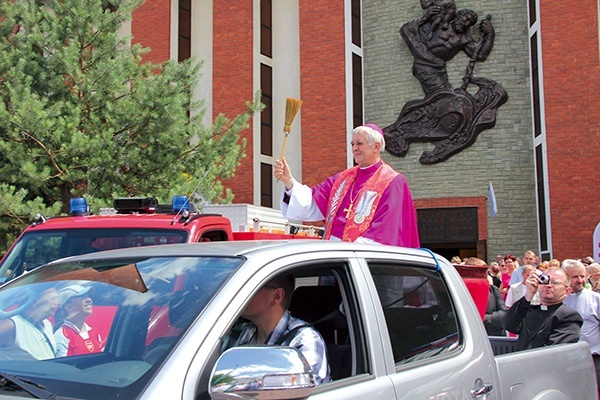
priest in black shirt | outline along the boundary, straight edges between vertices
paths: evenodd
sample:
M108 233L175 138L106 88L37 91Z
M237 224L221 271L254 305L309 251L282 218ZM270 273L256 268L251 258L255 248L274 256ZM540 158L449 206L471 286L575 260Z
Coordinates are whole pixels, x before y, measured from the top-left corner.
M526 280L526 292L524 296L512 305L504 317L503 326L507 331L518 334L517 350L521 350L541 347L563 343L574 343L578 341L580 336L580 329L583 322L582 318L578 312L562 303L563 299L571 293L570 278L561 268L551 268L545 271L547 278L547 283L543 283L534 270ZM537 290L542 304L538 305L531 305L530 302Z

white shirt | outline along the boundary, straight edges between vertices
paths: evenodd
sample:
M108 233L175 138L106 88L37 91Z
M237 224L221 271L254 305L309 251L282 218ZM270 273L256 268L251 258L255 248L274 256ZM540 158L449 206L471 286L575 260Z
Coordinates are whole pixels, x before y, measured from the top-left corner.
M519 283L511 284L508 290L506 299L504 304L508 307L512 306L515 302L525 295L526 291L526 286L521 282L517 282ZM540 303L539 294L536 292L531 300L530 304L535 305L539 305Z
M512 285L521 282L523 278L522 275L523 270L523 266L520 266L514 270L508 285ZM517 300L516 298L515 301Z
M321 212L314 201L311 188L306 185L300 183L293 179L293 185L290 190L284 189L280 201L280 208L284 217L292 220L307 221L316 221L325 219ZM286 195L290 196L289 203L284 202L284 196Z
M13 345L6 348L0 348L0 360L29 360L36 359L41 360L54 358L54 353L56 348L56 344L52 330L52 325L47 319L42 322L42 326L37 326L19 315L16 315L11 318L14 323L15 329L15 341Z
M583 289L581 292L572 294L567 297L563 300L563 303L579 312L584 320L583 324L581 328L581 334L580 339L588 343L591 349L592 354L600 354L600 294L596 293L589 289Z

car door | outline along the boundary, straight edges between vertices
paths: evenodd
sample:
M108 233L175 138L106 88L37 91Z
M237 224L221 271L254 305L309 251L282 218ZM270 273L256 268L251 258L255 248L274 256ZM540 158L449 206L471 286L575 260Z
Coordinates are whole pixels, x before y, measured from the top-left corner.
M293 274L296 279L296 287L315 285L332 285L338 289L341 302L339 306L346 318L346 326L334 336L329 332L322 332L329 350L338 345L350 347L349 365L345 365L346 372L339 374L335 380L317 386L310 398L316 400L344 399L351 400L362 400L373 397L383 400L396 400L395 390L388 376L389 371L380 355L383 351L377 321L373 319L374 312L373 303L360 266L353 252L349 251L338 251L334 252L314 252L277 258L266 264L244 265L253 271L251 275L234 277L246 282L243 289L232 297L230 305L222 316L234 322L255 293L277 275L282 273ZM195 393L195 399L208 399L207 393ZM291 306L292 313L300 312L300 306ZM227 317L233 306L237 310L233 317ZM207 358L214 360L218 357L214 353ZM220 330L220 320L213 327ZM203 370L211 372L208 364ZM199 387L206 387L206 383L201 382ZM228 336L226 330L221 336ZM330 342L332 336L338 339ZM309 302L315 299L306 298Z
M317 386L314 392L310 397L311 400L326 400L335 399L354 400L372 398L383 400L389 400L396 399L396 393L388 375L389 371L384 359L381 357L384 347L380 339L379 321L375 318L376 314L372 297L365 279L364 273L358 261L353 253L342 253L337 257L332 259L330 253L327 258L316 257L311 263L334 268L343 299L342 307L348 320L349 334L349 342L352 347L351 372L348 376L343 376L328 383ZM330 352L330 366L335 367L338 355ZM303 269L307 266L297 265Z
M392 357L393 370L390 374L398 399L494 399L494 392L473 397L471 392L498 381L493 367L491 350L482 324L472 318L480 318L468 293L457 274L443 275L440 269L431 259L427 262L416 257L412 259L383 256L379 254L365 254L363 262L367 265L373 286L379 301L379 309L383 317L384 338L384 355Z

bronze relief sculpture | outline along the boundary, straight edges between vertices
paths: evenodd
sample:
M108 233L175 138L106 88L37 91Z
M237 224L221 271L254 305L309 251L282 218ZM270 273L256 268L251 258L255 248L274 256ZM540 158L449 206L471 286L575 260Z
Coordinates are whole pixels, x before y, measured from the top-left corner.
M405 104L398 118L392 125L385 127L386 149L392 154L400 157L406 155L410 142L434 142L435 146L433 150L424 152L419 159L422 164L432 164L440 162L474 143L478 134L483 130L492 128L496 122L496 109L507 101L508 97L504 89L497 83L489 79L473 76L473 70L476 63L485 61L493 48L495 33L490 14L479 23L480 37L477 42L469 33L469 29L477 23L478 16L473 10L464 9L457 11L453 0L421 0L421 5L425 10L421 19L411 21L403 25L400 32L414 59L412 73L419 80L425 95L424 99L410 101ZM461 51L467 54L470 59L460 88L452 89L445 64ZM473 95L466 90L470 83L478 87L477 92Z

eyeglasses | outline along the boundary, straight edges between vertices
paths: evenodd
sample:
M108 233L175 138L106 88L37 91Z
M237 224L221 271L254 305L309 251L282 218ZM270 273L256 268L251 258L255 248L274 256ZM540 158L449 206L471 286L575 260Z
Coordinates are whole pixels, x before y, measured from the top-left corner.
M559 281L551 281L546 284L547 285L551 285L555 287L560 285L564 285L565 287L569 286L563 282Z

